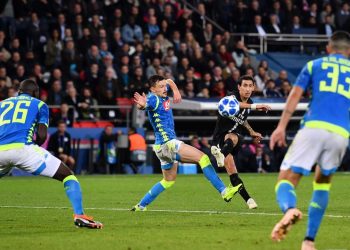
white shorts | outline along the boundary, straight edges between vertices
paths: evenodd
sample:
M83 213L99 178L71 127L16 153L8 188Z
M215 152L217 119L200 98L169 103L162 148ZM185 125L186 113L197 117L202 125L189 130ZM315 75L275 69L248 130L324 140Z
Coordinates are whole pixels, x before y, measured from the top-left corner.
M40 175L49 177L53 177L57 171L61 163L61 161L46 150L42 148L37 145L31 144L33 145L26 145L22 148L0 151L0 177L6 175L10 172L13 167L16 167L30 173L34 175Z
M180 158L178 154L177 154L183 142L179 140L175 139L173 139L161 145L154 145L153 148L154 151L160 161L161 164L161 168L166 170L170 169L173 165L173 163L176 163Z
M312 166L316 163L320 166L323 175L327 176L335 172L341 163L348 145L348 139L337 134L323 129L303 127L298 132L285 156L281 166L281 170L292 169L296 173L306 175L310 174Z

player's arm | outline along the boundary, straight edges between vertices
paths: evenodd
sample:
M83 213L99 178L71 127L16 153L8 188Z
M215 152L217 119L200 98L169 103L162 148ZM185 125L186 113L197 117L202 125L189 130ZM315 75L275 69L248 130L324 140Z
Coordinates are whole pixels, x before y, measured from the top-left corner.
M262 139L262 135L259 133L255 131L254 130L250 125L247 120L246 120L243 125L247 130L249 133L252 138L253 136L253 139L260 141Z
M166 80L166 81L171 89L173 93L173 102L176 103L180 103L182 99L181 95L177 87L177 86L173 80L169 79Z
M270 143L270 148L273 149L276 143L280 146L287 146L287 144L285 138L285 131L290 119L294 112L302 96L304 90L299 86L294 86L291 91L288 97L285 108L284 109L277 127L271 136Z
M265 104L254 104L239 102L240 109L251 109L253 110L264 111L266 112L272 109L271 108L269 105Z
M40 123L37 128L36 139L35 143L40 146L44 143L47 137L47 128L46 124L42 124Z
M147 98L144 92L141 96L138 92L135 92L134 95L134 101L136 104L138 109L143 110L146 108L147 100Z
M49 111L48 107L45 103L41 101L38 105L39 113L38 111L37 120L38 120L37 125L36 139L35 143L40 146L44 143L47 137L47 130L49 122Z
M304 67L298 76L290 93L287 99L286 104L277 127L272 134L270 140L270 147L271 151L277 143L278 146L287 146L286 142L285 137L286 132L285 131L291 117L295 110L297 105L301 98L303 93L311 83L311 77L313 66L313 61L309 61Z

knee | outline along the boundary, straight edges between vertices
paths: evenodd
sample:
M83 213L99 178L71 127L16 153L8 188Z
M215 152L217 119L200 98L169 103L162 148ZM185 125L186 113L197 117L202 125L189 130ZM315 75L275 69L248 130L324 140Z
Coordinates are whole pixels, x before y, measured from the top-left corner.
M162 186L166 189L170 188L171 187L175 184L175 179L170 181L168 180L162 179L160 182Z

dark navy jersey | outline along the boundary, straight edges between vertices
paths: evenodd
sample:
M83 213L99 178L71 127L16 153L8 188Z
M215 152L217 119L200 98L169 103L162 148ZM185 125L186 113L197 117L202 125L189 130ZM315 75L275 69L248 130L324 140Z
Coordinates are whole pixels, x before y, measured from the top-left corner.
M243 124L247 119L250 112L250 109L240 109L238 113L234 116L229 118L230 117L224 117L219 114L217 120L216 125L213 136L213 141L215 142L220 141L220 139L224 137L226 134L231 133L241 134L242 133L244 128ZM233 94L239 102L242 102L241 98L239 94L240 93L233 93ZM250 97L247 101L247 103L252 104L253 102Z

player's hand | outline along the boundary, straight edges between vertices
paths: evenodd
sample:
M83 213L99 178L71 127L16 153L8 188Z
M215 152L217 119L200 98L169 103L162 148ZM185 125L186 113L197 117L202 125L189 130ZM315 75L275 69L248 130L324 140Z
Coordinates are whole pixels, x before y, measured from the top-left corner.
M254 139L252 140L256 143L260 143L261 139L263 138L261 134L257 132L253 131L255 132L253 132L249 135Z
M135 92L134 95L134 100L133 98L134 102L139 106L137 107L144 108L145 108L147 100L147 98L144 92L141 96L138 92Z
M173 103L180 103L182 99L181 95L179 91L175 91L173 94Z
M269 105L263 104L258 104L257 103L256 108L258 111L263 111L267 112L272 109L271 108Z
M270 138L270 142L269 145L271 150L273 150L276 144L280 147L286 147L287 145L285 138L285 133L286 135L285 129L278 127L273 131L273 132Z

